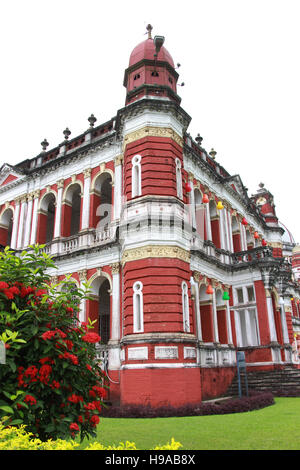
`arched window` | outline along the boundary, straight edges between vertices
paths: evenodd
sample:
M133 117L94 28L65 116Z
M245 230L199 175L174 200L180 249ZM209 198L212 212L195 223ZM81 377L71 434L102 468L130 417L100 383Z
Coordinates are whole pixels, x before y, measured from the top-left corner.
M188 287L186 282L182 282L182 301L183 321L183 330L186 332L190 332L189 312L189 304L188 291Z
M135 155L132 159L132 198L139 196L141 196L142 192L141 187L141 156L139 155Z
M237 252L242 251L241 238L240 227L239 222L236 216L233 216L232 219L232 232L233 242L234 252Z
M135 333L142 332L144 331L143 318L143 292L142 294L143 284L139 281L138 281L134 283L133 288L133 332Z
M212 241L217 248L221 248L220 231L220 218L218 212L217 214L217 209L216 204L214 200L211 200L209 203L210 220L211 226Z
M108 280L105 280L101 285L99 289L99 332L102 344L107 344L110 338L110 285Z
M194 191L194 195L195 215L195 224L197 233L199 234L202 240L206 239L205 215L205 208L203 203L202 205L202 196L200 190L196 188Z
M80 229L81 209L81 187L79 183L74 183L69 186L64 197L62 209L62 235L65 237L73 236L78 234Z
M49 243L53 240L54 232L55 212L55 208L56 198L54 193L50 192L43 197L40 203L38 223L37 232L37 242L42 244L45 243Z
M0 244L4 246L10 246L11 242L12 231L13 221L13 211L10 209L6 209L2 215L0 225Z
M77 234L78 234L80 227L80 218L81 198L81 191L80 186L77 186L73 193L72 198L72 202L71 223L71 229L70 234L71 236Z
M50 196L52 196L49 200L47 212L47 216L46 233L46 243L51 242L53 238L54 234L55 211L55 198L53 194Z
M176 183L177 193L177 197L181 199L183 198L182 181L182 180L181 162L179 158L176 158L175 162L176 166Z

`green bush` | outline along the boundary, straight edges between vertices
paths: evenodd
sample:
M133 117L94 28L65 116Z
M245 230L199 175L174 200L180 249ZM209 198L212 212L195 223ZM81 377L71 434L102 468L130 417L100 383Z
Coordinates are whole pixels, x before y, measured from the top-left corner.
M86 291L77 288L67 279L58 285L50 286L50 278L47 272L48 268L55 268L53 261L36 246L17 256L7 248L0 255L0 337L6 346L6 364L0 366L0 419L6 416L7 424L14 425L24 424L33 435L41 440L70 438L80 434L81 439L96 435L96 429L106 393L103 373L95 360L95 343L101 339L96 333L88 331L93 326L77 322L80 300L86 295Z
M73 440L67 441L60 439L54 440L50 440L43 442L39 439L33 437L32 433L26 431L24 424L18 427L11 426L5 427L0 421L0 451L3 450L74 450L80 445ZM121 442L117 445L105 446L97 442L92 443L83 450L138 450L134 442L125 441L127 442ZM170 443L156 446L153 450L178 450L182 445L178 442L176 442L173 437Z

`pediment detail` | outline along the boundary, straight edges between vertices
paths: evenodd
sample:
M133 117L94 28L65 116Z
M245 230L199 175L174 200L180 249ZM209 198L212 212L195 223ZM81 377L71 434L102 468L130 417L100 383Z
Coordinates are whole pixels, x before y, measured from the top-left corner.
M0 170L0 187L6 185L23 177L24 177L24 175L12 166L8 164L4 164Z

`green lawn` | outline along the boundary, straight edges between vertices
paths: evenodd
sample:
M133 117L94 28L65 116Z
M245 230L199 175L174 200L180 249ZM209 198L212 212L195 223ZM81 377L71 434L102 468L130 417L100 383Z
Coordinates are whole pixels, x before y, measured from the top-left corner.
M183 445L182 450L300 450L300 398L275 398L275 404L264 409L245 413L235 414L177 418L128 419L103 418L98 428L98 436L97 440L103 444L113 444L128 440L136 443L138 449L149 449L158 444L164 444L173 437ZM86 447L88 441L84 440L80 448Z

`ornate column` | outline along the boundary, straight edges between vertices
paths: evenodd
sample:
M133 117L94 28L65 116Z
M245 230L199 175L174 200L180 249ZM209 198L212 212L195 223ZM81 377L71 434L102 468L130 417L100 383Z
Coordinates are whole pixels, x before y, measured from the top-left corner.
M31 224L32 214L33 197L33 193L30 193L28 196L28 206L26 220L25 228L24 243L24 247L26 247L29 245L30 237Z
M12 249L16 249L17 247L17 238L19 222L20 202L20 198L16 198L15 201L15 209L13 219L13 226L11 242L11 247Z
M40 190L36 190L32 192L33 198L33 205L32 224L31 233L30 244L33 245L36 243L37 222L38 216L38 208L39 200Z
M210 241L212 241L212 237L211 224L210 216L209 203L207 203L206 205L205 203L206 213L206 227L207 239Z
M80 303L79 321L82 322L84 322L86 318L86 299L82 299ZM83 284L87 282L87 271L85 268L84 270L78 271L78 273L80 281L80 288L83 289L85 289L84 288Z
M58 181L57 182L57 198L56 205L55 218L54 239L59 238L61 235L61 226L62 206L62 197L64 184L64 180L62 179Z
M119 155L119 156L115 158L114 162L115 166L115 170L114 191L114 218L115 220L120 219L121 210L122 202L122 169L123 155Z
M213 314L213 318L214 336L214 342L219 343L218 324L217 317L216 298L215 291L215 287L213 290L212 298Z
M84 178L83 200L82 213L82 217L81 230L85 230L89 228L90 204L90 197L91 175L91 168L90 168L83 170Z
M111 265L112 273L112 311L111 334L111 341L120 341L120 271L120 264L117 262Z
M17 249L21 249L23 246L24 225L27 203L27 195L25 195L21 197L21 207L20 214L19 227L17 241Z
M275 323L273 306L271 294L269 289L265 289L266 295L267 308L268 318L270 333L270 341L272 342L276 342L278 341L276 331Z
M288 344L290 343L289 338L287 325L285 308L284 301L283 297L280 297L279 303L280 305L281 323L282 323L283 337L284 344Z
M227 328L228 344L233 344L232 332L232 328L230 310L229 301L226 301L226 320ZM225 287L228 292L229 292L229 286L226 285Z
M201 323L200 308L199 287L199 278L200 274L198 272L194 272L192 280L194 285L195 295L195 305L196 321L196 325L197 337L199 341L202 341L202 332Z

